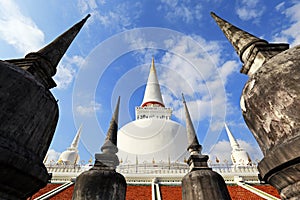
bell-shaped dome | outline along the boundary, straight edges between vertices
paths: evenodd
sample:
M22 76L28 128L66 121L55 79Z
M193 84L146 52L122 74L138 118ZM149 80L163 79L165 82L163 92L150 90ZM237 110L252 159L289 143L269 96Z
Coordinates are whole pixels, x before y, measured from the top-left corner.
M57 162L59 164L64 164L71 165L78 164L78 163L80 159L78 151L78 145L81 132L82 126L83 125L81 125L76 134L72 142L72 143L68 149L61 154Z
M78 163L80 159L79 155L77 150L71 150L69 149L65 151L60 155L58 162L58 164L64 164L69 165L78 164Z
M120 129L118 133L118 146L119 150L118 157L124 161L124 163L129 162L135 162L137 156L140 162L146 162L151 163L153 159L158 161L162 160L163 161L170 159L173 161L183 161L184 157L187 153L186 146L187 148L187 136L185 127L184 127L178 123L171 120L161 119L142 119L140 120L136 120L127 124Z

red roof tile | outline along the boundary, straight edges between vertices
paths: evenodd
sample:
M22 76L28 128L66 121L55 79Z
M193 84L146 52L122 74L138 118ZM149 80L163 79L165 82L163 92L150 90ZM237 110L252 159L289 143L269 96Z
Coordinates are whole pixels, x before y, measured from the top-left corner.
M265 199L261 197L241 187L236 185L232 186L227 186L229 193L232 199L233 200L241 200L245 199L250 200L263 200Z
M71 186L59 193L50 198L49 200L71 200L72 198L73 191L74 189L74 185Z
M257 186L252 186L254 187L265 192L274 196L278 198L280 198L280 194L278 192L273 186L269 185L255 185Z
M58 187L62 184L47 184L46 187L45 187L41 189L30 198L28 198L28 200L30 199L34 199L54 189L57 187Z
M152 197L151 186L138 186L128 185L127 187L126 196L126 200L150 200Z
M236 185L232 186L227 186L228 189L232 200L240 200L244 199L251 200L263 200L265 199L243 188ZM278 198L280 198L280 196L278 192L275 188L270 185L256 185L252 186L254 187L265 192L274 196Z
M163 200L181 200L182 198L182 193L181 186L160 186L161 195Z
M126 200L150 200L152 192L151 191L151 186L140 186L128 185L126 193ZM239 186L235 185L228 185L227 187L231 196L232 200L262 200L264 199L255 194ZM163 200L181 200L182 198L181 190L181 186L160 186L161 195ZM72 195L74 188L74 184L72 186L49 199L52 200L72 200ZM279 194L275 188L269 185L257 185L253 187L255 187L276 197L280 198ZM61 184L49 184L44 188L42 189L31 198L33 199L59 186Z

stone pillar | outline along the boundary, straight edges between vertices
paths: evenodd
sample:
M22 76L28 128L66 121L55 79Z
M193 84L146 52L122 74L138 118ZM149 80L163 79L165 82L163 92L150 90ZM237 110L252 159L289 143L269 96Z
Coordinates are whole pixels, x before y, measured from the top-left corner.
M265 157L258 163L258 169L263 180L277 188L280 194L283 199L300 199L300 106L300 46L296 46L281 53L275 56L267 62L266 61L258 71L252 76L248 80L244 88L241 101L243 108L242 112L247 125L255 137Z
M34 57L27 57L19 59L0 61L0 122L0 199L25 199L29 197L45 186L51 177L49 175L43 163L44 158L51 142L58 120L58 107L56 99L54 98L49 89L55 86L55 83L51 77L55 75L57 64L83 25L86 19L74 26L54 41L58 41L60 45L55 45L55 48L48 48L53 46L53 42L44 48L42 52L31 53L37 55ZM61 50L60 54L54 53ZM47 51L47 55L42 53ZM51 71L50 74L45 72Z
M73 200L125 200L126 192L126 187L127 187L125 178L114 170L107 170L105 167L95 164L93 168L83 173L78 177L77 177L73 194Z
M112 118L105 142L101 149L103 153L95 153L95 163L93 167L88 171L84 172L77 177L73 193L72 200L125 200L127 184L125 178L120 174L115 171L116 168L119 164L119 160L116 154L118 152L117 143L118 117L120 98L119 98L114 114L113 118Z
M212 171L213 170L207 166L208 155L202 155L201 152L202 147L199 143L191 120L186 103L183 96L183 100L186 116L186 124L188 140L189 145L188 150L191 154L187 162L190 167L190 172L183 177L182 182L182 200L201 200L216 199L220 200L231 199L225 182L222 176L216 172Z
M283 199L300 199L300 114L300 45L289 49L289 44L269 44L268 42L258 43L254 42L250 43L240 39L245 37L248 33L234 26L212 13L212 15L230 42L235 46L239 46L241 51L236 50L240 56L241 60L244 64L241 72L246 74L250 77L244 87L241 99L241 107L243 116L247 125L257 141L264 155L264 157L258 165L258 169L263 180L277 188L280 194Z

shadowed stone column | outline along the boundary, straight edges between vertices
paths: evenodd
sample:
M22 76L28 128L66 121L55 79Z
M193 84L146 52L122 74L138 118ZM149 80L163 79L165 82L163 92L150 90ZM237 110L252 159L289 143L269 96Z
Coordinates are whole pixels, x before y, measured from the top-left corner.
M120 174L115 171L116 168L119 164L119 160L116 154L118 152L117 143L118 119L119 108L120 98L119 98L114 114L112 118L105 142L101 148L102 153L95 153L95 163L93 167L88 171L84 172L79 176L77 177L73 194L73 200L125 200L127 184L125 178Z
M57 65L85 22L87 18L76 24L44 48L37 52L28 54L25 58L2 61L0 61L0 146L0 199L25 199L33 194L46 185L50 177L43 163L44 158L51 142L58 120L58 107L56 99L54 98L49 89L56 86L52 78L55 74Z
M300 199L300 97L300 45L289 49L289 44L271 44L252 35L236 27L212 13L213 17L227 38L234 47L244 64L241 71L250 77L244 87L241 99L241 107L243 116L247 125L257 141L264 155L264 157L257 167L263 180L277 188L280 194L283 199Z
M202 155L201 152L202 148L198 141L189 113L184 97L183 96L183 101L185 110L186 118L186 123L188 142L189 145L187 150L190 152L190 156L187 162L190 167L190 172L182 178L182 200L203 200L216 199L220 200L225 199L231 199L225 182L222 176L216 172L212 171L212 169L208 167L207 162L209 157L206 155Z

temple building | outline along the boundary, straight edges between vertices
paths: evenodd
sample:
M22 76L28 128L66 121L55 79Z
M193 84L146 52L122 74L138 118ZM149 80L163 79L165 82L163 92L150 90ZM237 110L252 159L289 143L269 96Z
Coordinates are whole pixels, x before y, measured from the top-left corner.
M140 106L136 106L136 119L120 128L118 132L118 141L117 145L119 150L118 155L120 163L116 171L124 176L127 186L126 199L152 199L157 197L165 199L181 199L181 186L183 177L190 171L189 167L187 163L188 153L187 148L188 144L187 139L187 132L184 126L171 120L172 108L166 108L162 96L153 58L151 65L143 100ZM266 185L262 185L258 177L258 172L256 164L249 165L250 159L246 151L242 149L226 125L225 126L232 148L232 165L227 163L208 163L208 166L221 175L225 181L230 195L232 199L246 199L250 197L254 199L278 199L279 195L273 187ZM33 198L40 197L54 199L71 199L75 180L83 172L89 170L92 166L91 164L83 165L75 164L79 161L70 156L66 156L78 151L77 150L78 141L80 134L80 129L79 129L71 145L60 157L63 162L59 161L56 163L46 164L48 172L52 174L51 183L40 193L35 195Z
M58 119L58 104L48 89L56 86L51 77L55 74L57 64L90 15L89 15L60 36L49 45L37 52L28 54L24 58L5 61L1 61L4 83L13 85L4 87L2 94L10 93L17 97L14 101L2 98L5 103L4 122L1 128L3 135L1 147L2 151L2 171L1 199L52 199L66 200L72 198L72 192L77 178L79 184L81 176L90 172L96 174L100 179L95 181L101 186L106 186L120 192L120 189L112 185L115 176L105 176L109 174L119 174L123 181L122 195L128 199L183 199L184 188L182 183L193 183L193 170L202 170L201 182L203 187L201 193L207 188L211 194L217 191L206 182L215 182L206 175L206 171L215 171L223 181L223 188L228 188L227 197L234 199L278 199L279 195L273 186L263 184L259 178L259 173L255 164L251 162L250 158L246 151L241 148L226 125L225 126L232 148L232 165L214 164L208 163L208 156L201 154L201 146L198 141L196 131L191 129L192 121L188 113L186 117L187 129L182 125L172 120L172 108L166 108L161 93L153 58L143 100L140 106L136 107L136 119L122 127L118 131L118 113L120 102L119 98L106 139L101 149L102 153L95 154L95 165L81 165L78 147L81 131L81 126L78 130L69 148L61 154L58 160L54 162L49 162L46 153L52 139ZM83 187L89 189L95 184L93 177L89 183ZM18 129L23 130L25 134L16 135L13 131ZM9 91L16 83L19 90ZM13 111L17 104L18 108L18 116ZM196 184L191 184L191 188L195 188L199 191ZM31 95L25 92L27 88L31 89ZM36 102L46 102L47 104L36 104ZM189 149L190 157L186 160ZM30 123L23 122L30 119ZM184 178L189 174L191 178ZM10 129L14 126L18 128ZM44 163L42 161L45 156Z
M153 58L148 79L143 99L141 106L136 106L135 111L136 119L120 128L118 135L119 139L118 142L119 154L118 152L119 159L123 161L123 163L134 163L138 162L149 163L163 161L168 161L172 162L179 161L183 162L186 154L187 140L185 127L171 119L172 112L172 108L166 108L162 96L155 66L154 60Z
M238 166L244 166L251 165L251 160L249 154L242 148L240 146L237 141L234 137L225 122L225 127L230 143L232 149L231 153L231 157L233 165Z
M79 163L80 158L78 150L78 145L81 132L82 128L82 125L81 125L78 130L74 138L72 143L68 149L67 147L67 150L63 152L62 153L59 157L58 161L56 162L59 164L63 163L69 165L67 164L75 165Z

